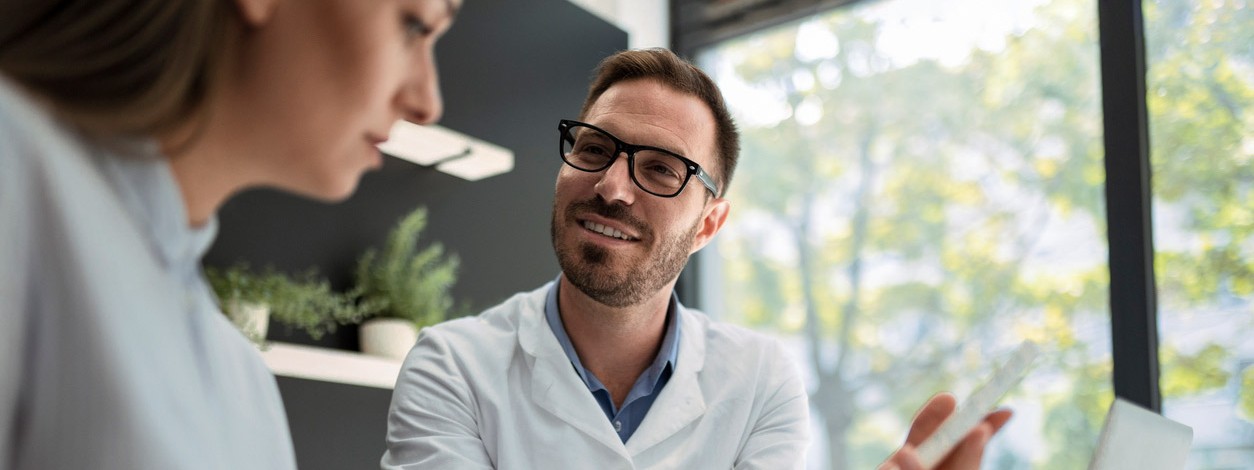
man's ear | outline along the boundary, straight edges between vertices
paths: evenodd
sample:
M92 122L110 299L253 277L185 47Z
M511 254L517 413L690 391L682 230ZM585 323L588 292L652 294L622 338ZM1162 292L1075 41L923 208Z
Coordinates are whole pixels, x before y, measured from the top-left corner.
M725 222L730 210L730 202L722 198L713 198L706 206L703 211L703 216L700 222L700 227L693 241L693 244L690 250L690 255L707 245L720 230Z
M278 6L281 0L235 0L241 16L245 24L249 27L257 27L265 24L269 22Z

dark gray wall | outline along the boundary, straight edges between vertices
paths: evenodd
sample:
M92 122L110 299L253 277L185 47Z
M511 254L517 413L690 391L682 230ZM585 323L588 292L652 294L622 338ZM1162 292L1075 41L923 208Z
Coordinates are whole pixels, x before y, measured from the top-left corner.
M559 167L556 126L559 118L576 118L593 69L602 58L627 46L627 34L565 0L466 0L456 24L436 46L446 110L440 124L514 150L516 168L509 173L472 183L400 160L387 158L382 170L366 175L354 197L337 205L322 204L263 189L235 197L219 212L220 235L203 263L224 268L242 259L257 267L269 264L289 273L317 267L339 290L348 287L355 258L368 247L381 244L395 221L419 205L428 206L431 222L423 238L440 241L462 259L462 271L453 295L476 310L486 308L519 291L530 290L555 277L558 271L549 240L549 224L554 178ZM390 390L285 378L279 379L301 469L377 468L383 449ZM274 324L268 339L357 350L356 327L344 328L318 342Z
M391 390L285 377L278 377L278 383L284 399L284 405L297 455L298 467L303 470L316 470L377 469L385 448L386 418L391 395Z

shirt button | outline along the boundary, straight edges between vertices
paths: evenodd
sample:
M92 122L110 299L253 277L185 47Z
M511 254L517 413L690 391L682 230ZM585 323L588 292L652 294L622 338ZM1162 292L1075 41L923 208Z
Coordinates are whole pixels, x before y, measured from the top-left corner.
M613 423L616 432L621 432L622 430L622 425L621 421L616 421Z

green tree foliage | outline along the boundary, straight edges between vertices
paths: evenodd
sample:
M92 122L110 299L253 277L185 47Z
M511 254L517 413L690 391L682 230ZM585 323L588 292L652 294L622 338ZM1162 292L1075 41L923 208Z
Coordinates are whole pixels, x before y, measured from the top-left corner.
M1047 1L1035 11L1034 26L1006 35L1003 48L973 50L960 60L902 59L881 49L888 24L857 6L723 44L703 61L726 89L748 88L781 108L742 111L743 157L732 192L733 219L719 242L726 274L724 290L732 319L801 338L817 385L811 393L833 468L861 468L879 462L899 441L913 411L937 390L970 388L993 367L988 351L1007 350L1022 338L1046 342L1049 353L1038 363L1036 376L1049 378L1039 390L1028 385L1019 395L1042 406L1041 455L1029 462L1008 453L993 457L1000 468L1082 469L1111 399L1107 274L1105 263L1104 169L1095 5L1090 0ZM1199 2L1191 9L1168 14L1147 3L1147 31L1163 31L1182 23L1189 35L1226 35L1226 50L1201 39L1184 48L1153 50L1160 86L1198 98L1151 97L1152 120L1186 121L1154 127L1155 188L1191 217L1190 231L1209 235L1213 241L1201 250L1159 253L1163 297L1192 299L1203 304L1250 294L1254 284L1254 175L1248 135L1254 121L1244 107L1254 101L1248 72L1254 23L1248 10L1229 2ZM1168 393L1196 394L1222 386L1230 351L1219 345L1163 353L1164 387ZM832 44L819 53L799 50L798 36L817 32ZM1188 68L1190 56L1212 57L1213 68Z
M1162 346L1159 351L1163 362L1172 366L1164 370L1160 380L1161 391L1166 396L1186 396L1222 387L1228 383L1230 374L1221 367L1230 354L1221 345L1210 344L1194 354L1183 354L1168 345Z
M1250 421L1254 421L1254 366L1247 366L1242 375L1239 404L1239 412L1243 418Z
M1249 109L1254 99L1254 14L1243 2L1202 1L1190 2L1155 2L1146 4L1146 21L1162 27L1146 29L1150 67L1147 79L1156 203L1184 213L1182 228L1201 236L1201 246L1161 248L1155 264L1162 284L1163 300L1170 306L1180 308L1205 307L1228 296L1254 297L1254 250L1249 241L1254 238L1254 136L1254 115Z
M1250 358L1234 358L1233 353L1247 346L1254 335L1254 131L1254 12L1245 1L1191 0L1159 0L1145 4L1148 73L1146 78L1156 217L1162 217L1156 241L1155 267L1158 283L1160 315L1175 324L1210 322L1228 338L1201 344L1188 338L1198 333L1164 328L1160 351L1162 363L1160 385L1166 402L1236 391L1234 423L1254 421L1247 409L1250 391L1248 365L1244 374L1238 367ZM1195 443L1194 448L1206 451L1208 443Z

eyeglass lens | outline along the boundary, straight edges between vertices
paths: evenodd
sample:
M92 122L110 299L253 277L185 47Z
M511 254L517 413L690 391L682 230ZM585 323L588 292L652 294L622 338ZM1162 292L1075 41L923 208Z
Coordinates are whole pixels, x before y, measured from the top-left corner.
M668 196L677 194L683 187L688 175L688 169L685 162L673 155L655 150L639 149L634 153L631 171L632 177L636 184L647 191L659 195ZM592 128L576 125L571 125L562 139L562 154L568 164L585 171L599 171L609 166L619 150L613 138Z

